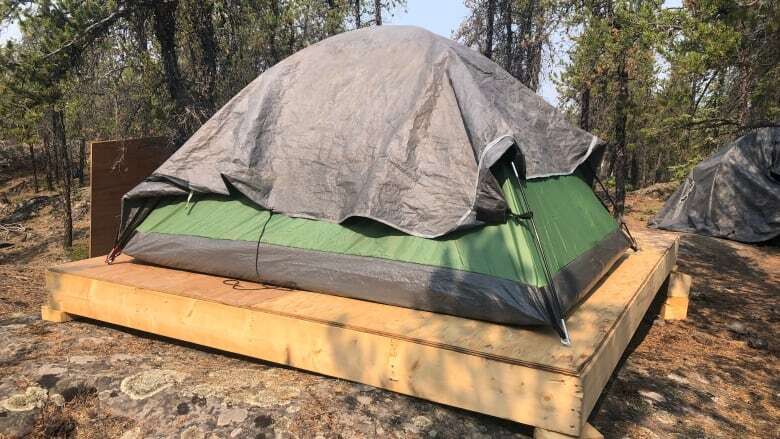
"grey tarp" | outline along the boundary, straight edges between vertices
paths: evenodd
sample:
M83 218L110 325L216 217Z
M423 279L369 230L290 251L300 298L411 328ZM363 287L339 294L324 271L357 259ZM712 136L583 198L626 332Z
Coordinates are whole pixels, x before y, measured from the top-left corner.
M296 53L260 75L206 122L151 178L125 196L124 221L137 199L177 190L228 195L228 183L262 207L291 216L339 222L354 216L370 218L415 236L434 237L462 228L503 220L507 204L489 168L514 144L518 147L526 164L526 178L570 174L583 163L600 143L596 137L569 124L561 114L492 61L473 50L419 28L383 25L337 35Z
M745 135L696 166L692 172L651 222L652 226L665 229L702 234L745 242L759 242L769 240L780 235L780 128L762 128Z

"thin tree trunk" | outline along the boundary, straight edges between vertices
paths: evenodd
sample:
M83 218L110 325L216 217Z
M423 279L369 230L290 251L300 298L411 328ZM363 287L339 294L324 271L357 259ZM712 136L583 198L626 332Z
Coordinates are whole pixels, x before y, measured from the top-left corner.
M179 69L175 35L177 27L176 18L176 11L178 7L178 0L167 0L154 2L154 24L155 36L160 46L160 53L163 69L163 74L168 91L174 103L176 115L183 119L186 115L187 107L189 102L188 95L183 83ZM189 134L185 121L180 119L177 124L174 142L177 146L183 144Z
M84 185L85 176L86 158L86 142L84 138L81 138L79 146L79 164L78 173L80 187Z
M580 94L580 117L579 124L580 128L586 131L590 131L590 91L591 93L590 87L583 87L583 88Z
M616 113L614 130L615 134L615 200L616 208L613 214L617 218L621 218L624 212L625 198L625 189L627 172L626 147L626 141L627 107L629 96L625 54L620 54L618 62L617 76L618 88L615 104L615 109Z
M382 4L381 0L374 0L374 6L375 24L380 27L383 23L382 22Z
M42 131L42 139L45 162L46 179L47 187L49 191L53 191L54 171L53 173L54 164L52 158L51 149L51 138L48 127L44 127Z
M514 42L513 20L512 11L512 0L503 0L504 4L502 10L502 19L505 29L505 45L504 49L505 55L504 68L511 74L513 74L514 58L513 48Z
M37 194L39 190L39 185L37 173L37 166L35 157L34 146L32 143L28 143L30 158L33 174L34 190Z
M354 0L354 8L353 12L355 21L355 26L358 30L361 26L361 4L362 0Z
M496 0L488 0L487 6L486 35L486 40L484 54L487 58L492 59L493 55L493 48L494 26L494 20L496 4Z
M280 10L279 0L271 0L270 4L271 6L271 11L273 22L271 26L270 43L269 50L272 64L278 63L281 59L277 45L278 35L278 31L280 27L280 19L281 15Z
M60 172L62 185L61 202L63 210L63 226L64 230L63 243L64 247L68 248L72 247L73 241L73 227L71 197L71 184L72 180L71 175L70 162L68 158L63 113L59 110L54 110L50 112L51 116L51 123L53 142L56 154L55 159Z
M739 66L738 105L738 118L742 128L748 125L750 113L750 105L751 71L752 67L747 54L747 50L741 50L738 57Z
M200 116L204 121L215 112L215 100L214 93L216 86L217 58L217 45L213 22L214 7L213 2L201 1L196 1L191 8L193 16L193 23L198 39L201 58L198 68L202 82L204 85L203 90L202 103L203 109L206 114Z

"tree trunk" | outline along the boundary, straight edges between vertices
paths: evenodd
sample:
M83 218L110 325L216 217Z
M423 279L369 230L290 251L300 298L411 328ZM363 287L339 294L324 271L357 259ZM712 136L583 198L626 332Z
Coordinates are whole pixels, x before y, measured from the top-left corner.
M487 6L486 35L486 40L484 54L487 58L492 59L493 55L493 47L494 25L494 20L496 4L496 0L488 0Z
M182 80L178 65L178 56L176 50L176 44L175 35L177 27L176 18L176 11L178 7L178 0L162 0L154 3L154 22L155 36L160 46L160 53L163 69L163 74L168 91L174 103L176 114L183 118L186 113L189 101L187 93ZM174 142L178 145L183 144L189 134L185 123L182 119L177 125Z
M39 190L39 185L37 173L37 167L34 150L34 145L31 143L28 144L29 150L30 158L33 174L34 190L37 194Z
M742 49L738 55L739 75L738 91L739 95L737 100L738 104L738 119L742 129L749 124L750 111L751 101L750 97L751 85L751 73L752 67L746 49Z
M589 87L583 87L580 96L580 115L579 124L580 128L586 131L590 131L590 93L591 91Z
M59 110L54 110L50 112L51 116L52 142L55 147L55 160L60 171L62 185L61 202L63 213L63 226L64 230L63 241L64 248L68 248L72 247L73 241L73 228L71 198L71 183L72 179L71 175L70 162L68 159L63 113Z
M361 26L361 4L362 0L354 0L354 8L353 12L355 21L355 26L358 30Z
M514 66L513 60L514 56L513 50L514 38L512 8L512 0L503 0L502 15L502 19L505 30L505 43L504 50L505 54L504 67L510 74L514 74L512 70Z
M621 218L624 212L625 198L625 189L627 172L626 147L627 106L629 97L628 82L625 53L620 53L617 68L617 78L618 91L615 102L615 157L615 199L616 209L613 213L616 218Z
M271 8L271 13L273 21L271 25L271 31L269 41L269 51L271 59L271 64L277 64L281 59L278 46L278 31L280 27L280 20L281 16L279 0L271 0L270 4Z
M215 100L214 93L216 84L217 58L217 45L213 23L214 6L212 1L194 1L191 6L192 20L193 26L198 37L200 56L200 66L198 66L199 75L203 86L201 104L204 114L199 115L202 123L215 112Z
M382 25L382 4L381 0L374 0L374 7L375 23L378 27Z
M78 173L80 187L84 185L85 176L86 158L86 142L84 138L81 138L79 146L79 164Z
M44 167L45 165L47 187L49 191L53 191L54 171L54 163L52 159L51 148L51 138L48 127L44 127L42 131L42 138L43 148L45 160Z

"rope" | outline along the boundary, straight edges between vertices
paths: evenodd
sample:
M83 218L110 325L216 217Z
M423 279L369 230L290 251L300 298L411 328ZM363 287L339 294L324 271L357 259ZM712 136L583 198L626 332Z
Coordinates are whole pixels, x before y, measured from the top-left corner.
M588 169L591 173L599 186L604 193L613 208L612 211L617 213L617 205L609 192L590 163L586 162ZM638 244L629 229L627 225L623 220L622 216L618 218L619 226L629 239L631 248L632 250L637 251L639 248ZM609 209L599 197L597 197L606 210L609 211Z
M262 226L256 243L255 266L255 271L258 282L260 281L259 262L259 257L261 241L266 229L268 223L270 222L273 212L269 210L269 216ZM257 287L241 287L241 280L233 278L229 278L222 281L224 285L231 286L232 289L242 291L255 291L271 289L263 284ZM287 288L279 287L273 287L273 289L281 289L288 290Z

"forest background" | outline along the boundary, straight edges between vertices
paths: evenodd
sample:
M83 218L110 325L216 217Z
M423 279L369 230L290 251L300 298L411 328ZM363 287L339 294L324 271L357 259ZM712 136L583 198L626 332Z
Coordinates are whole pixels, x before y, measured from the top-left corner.
M0 46L0 156L25 161L11 167L33 169L34 186L59 191L65 225L65 246L71 246L70 209L73 185L84 184L87 140L165 135L172 149L179 146L218 109L259 74L291 54L332 35L367 26L380 26L408 5L402 0L0 0L0 27L15 26L21 36ZM599 136L609 145L599 172L613 193L617 216L622 213L626 191L682 178L696 163L748 130L764 126L777 126L780 114L780 4L771 0L686 0L674 8L658 0L464 0L467 14L451 37L483 53L537 93L544 81L552 80L557 93L557 105L577 125Z

